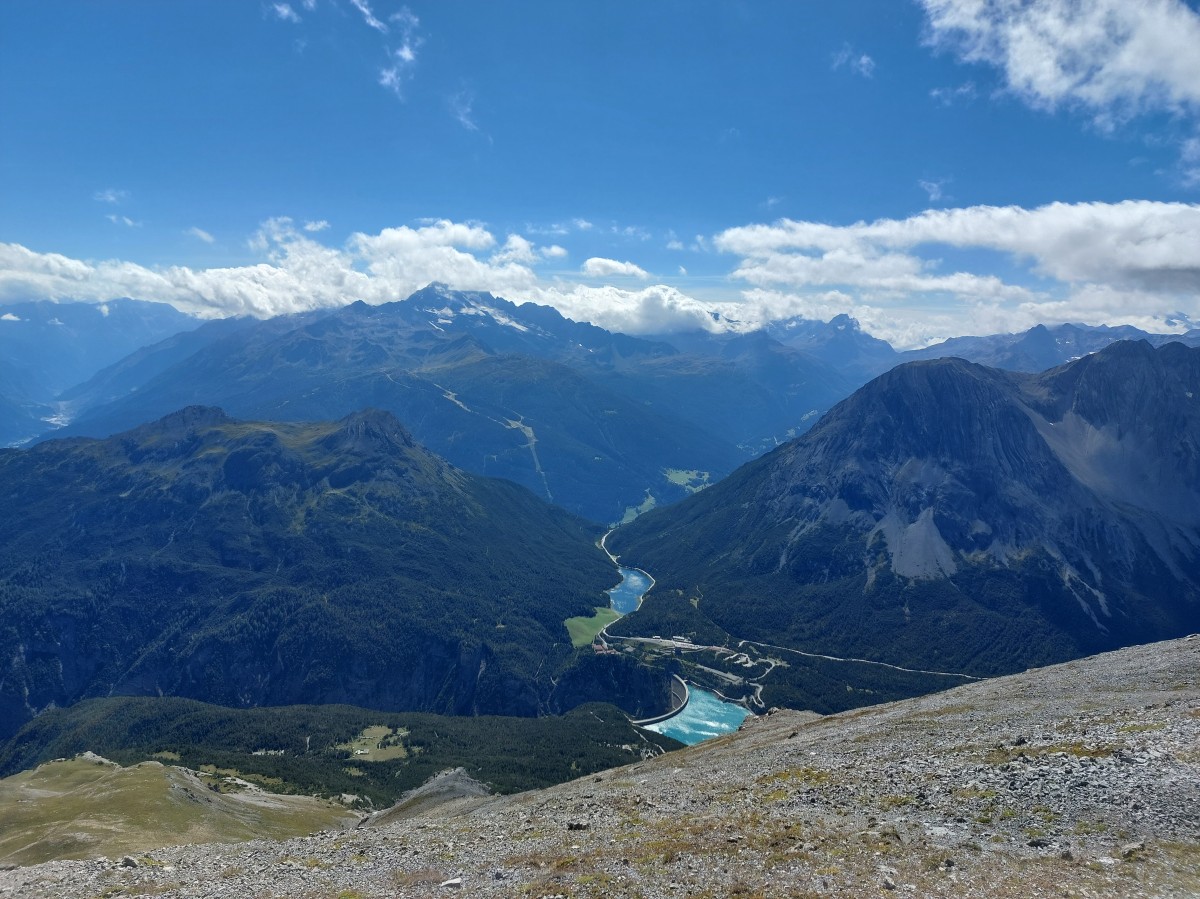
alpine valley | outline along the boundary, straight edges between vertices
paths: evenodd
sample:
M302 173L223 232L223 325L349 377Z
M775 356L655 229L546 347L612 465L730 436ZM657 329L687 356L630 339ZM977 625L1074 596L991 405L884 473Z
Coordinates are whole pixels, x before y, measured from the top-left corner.
M671 674L762 714L775 705L827 715L1200 630L1200 360L1199 337L1060 324L900 353L844 315L827 322L792 319L757 330L714 319L714 331L635 337L568 320L553 309L433 284L402 301L260 319L198 321L130 301L92 323L98 339L57 344L60 325L30 326L2 374L4 435L38 438L0 454L0 688L0 773L13 776L11 796L56 795L67 818L100 820L124 792L264 789L317 796L360 808L436 800L407 792L449 766L464 770L429 790L443 798L540 787L679 747L629 722L669 712L678 699ZM51 817L0 835L15 861L95 854L106 844ZM233 840L268 824L240 804L218 803L178 827ZM618 620L605 608L621 563L652 575L643 605ZM345 817L340 810L304 805L269 824L281 836ZM137 349L105 340L104 321L144 315ZM56 355L73 352L75 386L46 379ZM52 314L31 305L12 329ZM114 760L56 761L88 749ZM121 848L147 838L126 828Z

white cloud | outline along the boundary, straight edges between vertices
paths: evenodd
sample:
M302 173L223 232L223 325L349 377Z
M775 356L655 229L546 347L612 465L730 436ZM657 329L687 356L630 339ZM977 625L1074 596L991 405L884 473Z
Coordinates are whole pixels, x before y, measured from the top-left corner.
M1054 203L1034 209L983 206L928 211L904 220L887 219L841 227L817 223L783 220L775 224L730 229L717 237L718 249L746 256L751 265L786 256L802 256L797 269L808 268L817 277L843 263L850 271L857 256L873 264L880 262L920 269L925 267L917 257L900 254L904 262L897 261L895 251L930 245L998 250L1033 262L1038 273L1066 282L1093 281L1153 289L1154 284L1200 291L1200 259L1194 250L1200 240L1200 205L1146 201L1127 201L1119 203Z
M1050 109L1072 103L1088 110L1105 127L1124 117L1146 112L1196 110L1200 102L1200 14L1180 0L973 0L920 0L927 14L930 42L951 49L966 61L987 63L1002 68L1008 87L1032 105Z
M134 220L127 216L114 214L109 214L105 216L111 223L132 228L141 227L142 223Z
M592 222L582 218L576 218L571 221L574 228L580 231L590 231L593 227Z
M731 228L706 243L737 258L721 301L699 300L668 284L621 287L591 279L650 278L645 270L632 263L590 256L580 270L588 283L538 277L537 266L568 255L561 246L538 247L523 234L506 234L502 241L481 223L434 220L353 235L337 246L320 242L316 233L286 218L266 220L248 244L259 257L255 264L229 268L147 267L117 259L86 261L0 242L0 302L32 299L106 301L128 296L165 302L208 318L242 314L262 317L310 309L338 307L358 299L374 304L401 299L434 280L464 290L488 290L515 301L551 304L569 317L636 334L702 329L750 329L766 321L796 315L826 319L847 311L869 331L903 346L922 345L951 335L1016 330L1041 322L1131 323L1150 330L1178 330L1184 316L1200 320L1200 205L1131 201L1123 203L1052 204L1038 208L984 207L932 210L907 218L839 225L789 220Z
M94 201L117 205L131 197L129 191L121 189L107 188L102 190L96 191L93 195Z
M208 232L198 227L191 227L184 232L206 243L210 244L214 243L214 237Z
M463 91L450 97L449 103L452 115L464 128L470 131L478 131L478 126L474 120L473 113L474 96L469 91Z
M610 227L610 232L615 235L622 238L643 241L649 241L652 237L651 233L643 227L634 225L626 226L622 226L614 224Z
M418 32L420 21L406 6L388 18L394 29L374 18L364 0L350 0L363 13L369 24L386 34L396 35L396 39L388 47L389 64L379 70L378 83L393 92L398 98L403 99L403 89L417 63L417 52L424 39Z
M949 107L959 103L968 104L974 101L977 95L977 89L974 81L968 81L956 87L937 88L930 90L930 96L941 105Z
M864 324L905 341L993 330L1012 330L1027 322L1080 320L1096 323L1157 323L1161 331L1168 315L1178 308L1195 317L1200 296L1200 205L1129 200L1122 203L1050 204L1039 208L979 207L928 211L912 217L841 226L788 220L727 230L715 238L718 249L743 257L734 274L759 290L789 297L830 289L847 294L858 304L888 313L855 313ZM946 271L937 254L947 249L995 252L1007 260L1003 267L1023 271L1022 284L1010 283L989 272Z
M636 335L717 329L711 315L711 304L705 304L668 285L649 286L638 290L626 290L613 286L555 285L550 287L541 286L521 292L519 299L553 306L566 316L577 321L587 321L610 330Z
M531 264L538 261L538 255L535 251L532 243L520 235L510 234L502 248L490 258L490 262L494 264L501 264L509 262L514 262L526 264Z
M587 259L581 268L581 272L589 277L600 278L615 276L628 277L634 277L642 279L649 279L649 275L645 270L633 263L626 261L620 261L599 257L592 257Z
M38 253L16 244L0 244L0 301L34 298L101 302L127 296L168 302L183 310L209 317L236 315L269 316L308 309L342 306L356 299L377 303L403 298L431 281L443 281L461 289L512 291L531 287L537 280L531 269L515 263L491 264L473 255L496 245L494 237L481 227L441 221L422 227L389 228L374 235L354 234L342 248L322 245L297 229L288 218L266 221L249 244L265 258L259 264L230 268L193 269L185 266L150 268L119 260L84 261L50 253Z
M872 57L853 48L847 43L833 56L832 67L835 71L844 67L865 78L872 78L877 65Z
M272 4L272 10L278 19L299 24L301 21L301 17L289 3L285 2L276 2Z
M19 322L24 320L12 313L6 313L0 316L0 321L11 322Z
M918 181L918 186L927 193L930 202L936 202L942 199L943 195L943 188L946 182L943 180L928 180L922 179Z
M365 23L370 27L384 34L388 33L388 26L377 18L374 14L369 4L364 0L350 0L351 3L361 14Z
M329 222L325 220L311 220L305 222L303 227L306 232L312 233L316 233L327 230L330 226Z
M1186 187L1200 187L1200 135L1186 140L1181 149L1182 176Z

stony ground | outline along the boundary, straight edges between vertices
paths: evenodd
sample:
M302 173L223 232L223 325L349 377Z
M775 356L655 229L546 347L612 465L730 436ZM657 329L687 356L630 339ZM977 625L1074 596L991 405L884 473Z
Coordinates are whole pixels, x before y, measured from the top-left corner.
M539 792L500 798L462 800L413 819L284 841L164 849L122 862L57 862L0 873L1 897L102 897L131 896L334 899L465 895L489 897L777 897L842 896L1019 897L1200 896L1200 636L978 683L933 696L826 717L779 711L717 741Z

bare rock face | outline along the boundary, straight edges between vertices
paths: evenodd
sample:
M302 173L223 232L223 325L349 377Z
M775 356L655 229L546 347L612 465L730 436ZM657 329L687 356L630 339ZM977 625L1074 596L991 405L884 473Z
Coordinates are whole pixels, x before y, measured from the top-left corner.
M930 897L1193 897L1200 891L1200 636L1134 648L914 699L816 719L805 713L774 711L731 736L549 789L512 796L462 799L407 819L377 822L382 826L271 843L182 847L148 852L133 869L109 862L59 862L0 873L0 896L152 894L169 897L291 896L428 896L458 887L473 896L846 896L889 894Z

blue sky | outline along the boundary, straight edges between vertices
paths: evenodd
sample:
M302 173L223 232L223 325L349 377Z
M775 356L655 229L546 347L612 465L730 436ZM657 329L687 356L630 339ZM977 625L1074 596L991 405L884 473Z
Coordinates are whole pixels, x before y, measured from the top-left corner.
M400 298L429 279L557 306L570 316L640 333L702 326L714 308L745 325L794 314L825 319L844 311L899 345L1062 320L1133 323L1161 331L1179 314L1200 320L1200 11L1185 0L847 0L843 2L394 2L390 0L74 0L9 0L0 11L0 302L42 298L102 301L122 295L167 301L202 315L257 314Z

